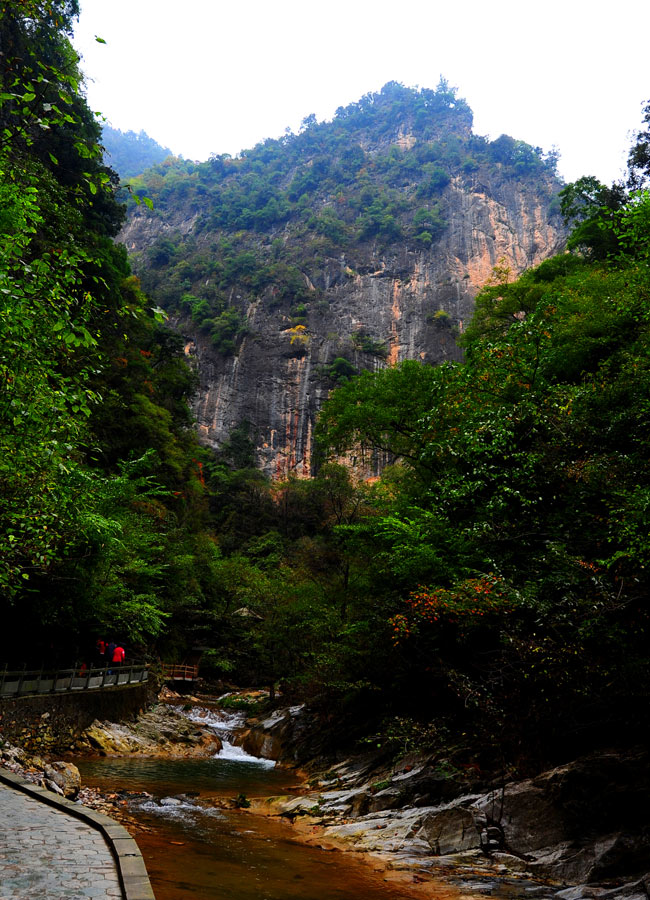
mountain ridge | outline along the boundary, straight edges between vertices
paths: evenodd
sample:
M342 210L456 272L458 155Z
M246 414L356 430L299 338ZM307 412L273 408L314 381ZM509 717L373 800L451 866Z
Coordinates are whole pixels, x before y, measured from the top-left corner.
M562 248L565 234L556 197L560 187L553 156L504 135L492 142L472 134L471 108L443 81L435 91L409 88L393 83L340 110L329 124L307 117L299 134L265 141L236 158L216 156L201 165L171 158L133 182L133 189L154 199L154 210L133 206L122 236L145 288L171 315L197 368L200 382L194 406L201 440L217 450L239 426L249 426L258 465L273 478L313 473L312 432L320 405L336 382L354 373L414 358L433 364L461 358L454 337L472 313L474 297L497 266L514 276Z

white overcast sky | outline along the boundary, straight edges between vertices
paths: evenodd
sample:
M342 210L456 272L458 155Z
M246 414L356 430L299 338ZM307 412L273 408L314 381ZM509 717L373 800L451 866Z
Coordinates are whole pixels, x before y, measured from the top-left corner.
M87 94L92 109L101 111L115 128L145 132L187 159L205 159L212 153L236 153L268 137L279 137L288 126L297 131L304 116L314 112L319 120L331 118L336 110L391 80L433 89L442 74L474 110L474 131L494 138L506 133L549 151L554 145L561 152L560 172L567 181L590 173L607 183L621 176L632 134L640 128L642 103L650 98L650 0L344 0L162 0L81 0L82 12L74 39L87 79ZM105 45L95 42L96 34L107 40Z

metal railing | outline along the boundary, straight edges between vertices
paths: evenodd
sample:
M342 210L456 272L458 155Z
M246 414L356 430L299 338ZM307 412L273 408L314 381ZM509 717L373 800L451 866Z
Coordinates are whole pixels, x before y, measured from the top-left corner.
M117 687L140 683L148 681L148 669L146 665L121 666L114 665L100 668L85 668L60 669L53 671L31 671L27 670L17 671L0 670L0 698L7 698L30 695L37 695L100 689L107 687Z
M198 676L199 665L184 665L163 663L161 673L164 680L175 680L194 681Z

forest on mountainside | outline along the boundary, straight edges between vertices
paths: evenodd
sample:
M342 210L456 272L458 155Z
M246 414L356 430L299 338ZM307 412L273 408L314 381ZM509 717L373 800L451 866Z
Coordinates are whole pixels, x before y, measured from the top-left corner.
M640 741L647 736L650 450L650 107L629 156L629 183L606 187L590 176L564 188L559 202L572 228L568 251L515 279L504 266L477 299L475 316L463 339L465 362L432 367L413 360L372 373L343 371L318 423L321 462L314 479L270 483L253 465L253 443L242 424L216 454L198 446L188 406L195 378L183 360L181 341L143 291L115 237L123 220L116 175L102 161L100 127L83 99L83 81L68 37L77 8L75 0L28 0L2 4L0 71L0 605L8 664L68 663L101 633L121 638L131 653L181 659L190 648L202 647L204 675L245 684L278 685L285 699L309 701L322 717L331 746L430 749L454 767L464 764L537 766L604 743ZM279 212L255 185L258 158L277 153L277 142L267 142L236 160L218 158L199 166L177 161L143 179L155 205L187 192L212 191L244 235L204 258L219 274L212 295L181 301L218 319L224 286L283 273L291 303L300 299L290 257L245 256L245 242L266 216L295 217L301 223L290 252L316 266L323 241L360 241L368 230L384 242L436 238L433 220L415 221L419 203L433 214L440 159L400 153L383 161L394 185L358 184L362 161L354 149L347 174L312 166L293 177ZM358 442L390 454L394 463L368 484L332 460ZM426 167L431 194L398 211L401 165ZM341 176L350 180L339 213L309 210L309 177L335 191ZM442 89L408 96L408 103L441 103L441 114L468 123L467 107ZM508 138L503 178L519 164L538 170L552 163ZM342 161L346 123L382 104L371 98L336 114ZM196 259L187 255L175 265L181 290L193 289ZM301 135L285 138L291 148L319 139L321 126L308 120ZM478 142L470 159L488 166L493 149ZM172 258L177 246L158 243L154 252Z
M168 157L173 156L172 150L161 145L142 130L138 134L131 130L124 132L104 123L101 130L101 143L106 165L115 170L119 176L122 182L139 175L149 168L164 161Z

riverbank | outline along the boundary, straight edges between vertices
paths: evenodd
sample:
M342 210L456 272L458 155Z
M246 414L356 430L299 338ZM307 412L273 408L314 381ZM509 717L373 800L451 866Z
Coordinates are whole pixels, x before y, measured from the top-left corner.
M251 813L290 821L296 839L325 851L336 851L362 858L388 881L415 888L420 895L438 897L441 884L465 897L489 894L495 897L527 896L551 898L567 887L565 882L534 875L522 860L505 853L487 853L479 849L459 849L471 844L467 820L452 824L451 817L443 813L447 828L443 826L435 836L436 846L432 847L432 807L407 807L355 815L355 799L368 787L368 783L359 782L360 767L353 762L344 762L333 767L316 789L307 788L298 796L281 796L252 800ZM333 783L332 772L339 781Z
M101 756L118 756L186 758L210 758L221 750L222 742L213 729L190 721L177 707L160 702L126 722L112 722L95 720L82 731L72 735L62 759L53 759L53 754L46 749L38 753L8 741L0 734L0 767L30 783L67 799L76 801L88 808L116 819L133 834L143 831L138 819L130 812L134 799L131 792L110 791L104 792L82 785L80 772L74 761L83 758ZM44 746L32 738L28 743L28 748ZM42 727L49 728L49 721L45 720Z
M650 797L650 758L646 747L603 750L524 779L498 778L471 769L459 771L438 755L406 754L389 762L371 753L328 763L322 759L311 764L309 782L301 797L275 797L253 805L257 813L290 818L304 841L369 856L390 870L412 873L415 880L441 877L471 892L498 894L504 892L573 900L591 898L647 900L650 886L650 836L643 815ZM314 730L302 707L293 707L254 721L240 739L249 751L297 760Z
M324 851L338 850L366 863L382 878L423 895L439 895L441 884L463 895L525 896L566 900L648 900L650 841L642 822L643 798L650 795L647 750L600 753L521 781L490 782L476 772L449 771L437 759L413 753L387 763L373 753L332 762L312 763L307 772L298 768L299 744L309 733L302 706L277 711L246 723L244 714L221 710L207 698L182 698L167 692L164 700L131 724L94 723L76 743L76 752L90 758L211 759L217 754L240 760L275 760L284 766L292 792L272 790L248 796L205 791L199 809L230 810L241 808L241 815L277 821L289 839ZM134 834L155 834L155 821L146 823L137 810L154 802L146 789L126 790L116 780L111 789L84 786L78 796L84 804L118 819ZM196 803L179 788L164 800L168 807L192 808ZM45 761L24 756L28 774L45 784ZM0 754L6 764L20 765L20 749ZM231 706L240 700L230 697Z
M330 881L338 891L349 890L349 884L358 884L363 896L383 898L385 887L395 892L388 897L427 897L435 895L440 900L458 900L462 893L456 885L385 866L384 861L365 854L348 855L334 865L332 856L322 850L340 850L332 841L327 847L314 840L303 822L285 815L260 814L264 799L258 790L262 785L267 793L278 795L278 787L292 785L292 797L298 800L306 789L304 773L294 767L274 770L227 741L209 742L206 737L220 722L222 739L232 728L241 729L243 717L239 714L218 712L200 704L188 710L189 698L167 697L168 703L160 704L132 724L95 723L78 741L73 759L83 768L85 781L88 765L94 771L89 780L99 779L102 784L86 784L78 791L77 801L122 823L149 855L146 864L159 867L158 880L164 884L176 876L174 858L178 847L191 854L193 843L184 832L173 833L174 821L195 820L200 832L215 827L223 814L239 823L234 832L243 836L257 833L255 853L260 854L271 871L283 872L283 860L288 853L298 874L305 870L315 881L329 880L318 887L328 893ZM249 772L267 772L250 788L236 776L237 791L227 779L223 786L201 773L203 765L218 765L214 750L206 755L206 748L225 746L229 757ZM7 761L37 782L44 782L47 763L16 748L6 752ZM172 764L189 766L186 783L177 782L168 773ZM200 883L201 852L191 879ZM215 835L220 845L234 840L230 834ZM188 734L193 740L194 754L187 754ZM144 788L148 783L157 785L157 794ZM265 846L269 841L278 844L277 852ZM150 778L154 768L162 774ZM103 769L106 776L97 775Z
M233 754L233 758L196 759L128 757L98 757L79 762L85 782L106 791L120 786L119 795L129 802L127 808L144 827L136 836L152 876L158 900L250 900L263 896L269 900L343 900L412 900L422 894L407 883L401 884L375 867L364 855L327 852L303 842L292 822L280 816L260 816L244 805L254 797L285 794L296 782L293 771ZM441 883L438 896L455 900L460 892Z
M290 824L291 839L325 851L335 850L361 860L384 879L427 896L439 894L441 884L466 896L489 893L494 896L535 896L573 900L578 897L647 897L643 872L635 879L594 877L615 865L634 864L634 837L619 831L593 836L584 822L585 811L608 796L607 786L621 757L597 757L558 769L534 779L504 784L482 784L476 772L448 772L429 757L413 754L396 759L389 767L372 753L301 771L297 766L296 735L304 735L306 727L301 706L275 711L266 717L237 724L232 712L208 708L201 699L198 706L178 712L210 727L235 731L228 738L255 757L274 758L287 766L296 782L290 794L246 798L250 813ZM625 768L637 791L646 761L642 753L636 761L636 777L632 758L627 759ZM232 809L233 798L210 798L211 806Z

